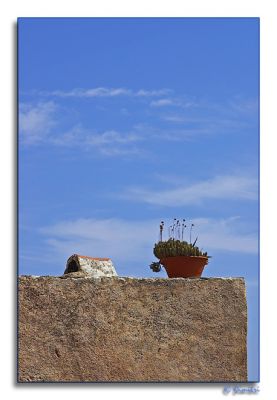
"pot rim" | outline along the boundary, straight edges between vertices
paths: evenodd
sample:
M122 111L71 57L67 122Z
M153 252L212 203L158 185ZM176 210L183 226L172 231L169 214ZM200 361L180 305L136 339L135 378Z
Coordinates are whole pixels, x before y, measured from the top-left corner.
M160 260L163 260L167 258L178 258L176 257L181 258L179 257L186 258L190 258L207 259L211 257L212 256L186 256L180 255L182 256L168 256L160 258Z

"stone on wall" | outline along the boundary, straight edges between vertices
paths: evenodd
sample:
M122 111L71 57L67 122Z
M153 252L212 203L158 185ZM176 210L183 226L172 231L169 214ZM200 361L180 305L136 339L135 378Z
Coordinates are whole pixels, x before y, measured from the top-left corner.
M102 277L107 277L118 276L112 262L110 258L98 258L74 254L68 258L66 265L66 268L64 274L73 273L77 276L82 277L80 276L87 277L95 277L93 278Z

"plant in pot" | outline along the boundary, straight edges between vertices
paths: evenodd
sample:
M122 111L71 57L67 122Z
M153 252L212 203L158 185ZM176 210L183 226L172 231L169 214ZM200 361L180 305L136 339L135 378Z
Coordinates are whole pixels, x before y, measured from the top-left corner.
M162 266L164 267L169 278L181 277L185 278L194 277L201 277L204 268L208 263L208 257L207 252L204 252L196 246L197 238L191 244L191 235L194 224L191 224L190 229L190 242L183 240L184 232L186 227L184 219L181 226L180 220L174 219L173 225L169 227L169 239L165 241L162 240L162 237L164 225L163 220L160 226L160 240L154 245L153 254L160 260L157 262L152 262L150 268L155 272L159 272Z

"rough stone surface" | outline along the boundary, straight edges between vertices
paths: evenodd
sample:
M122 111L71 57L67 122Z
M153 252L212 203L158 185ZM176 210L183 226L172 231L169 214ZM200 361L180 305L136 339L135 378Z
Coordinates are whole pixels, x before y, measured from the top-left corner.
M117 276L116 270L110 258L98 258L76 254L74 254L69 257L66 264L66 268L64 274L72 273L77 274L80 278L81 276L90 278L107 277Z
M43 381L78 382L82 381L97 382L101 381L118 382L188 382L241 382L247 380L247 355L246 350L247 316L244 280L240 278L178 279L93 278L78 278L40 277L20 276L19 281L19 329L18 382Z

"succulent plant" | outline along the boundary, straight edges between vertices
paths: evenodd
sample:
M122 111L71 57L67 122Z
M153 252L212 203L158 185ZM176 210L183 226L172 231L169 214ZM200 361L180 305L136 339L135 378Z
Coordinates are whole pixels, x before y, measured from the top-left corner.
M194 241L194 245L185 241L170 239L166 241L160 241L155 244L153 251L154 255L159 259L162 259L166 257L183 256L196 256L209 257L206 252L204 252L197 247Z
M160 260L167 257L185 256L202 257L210 258L207 253L195 246L198 239L198 236L191 244L192 229L195 225L193 223L190 225L189 238L190 242L183 240L185 229L187 227L185 219L181 220L176 220L178 219L174 217L173 224L169 226L168 230L169 238L167 241L163 241L164 220L160 222L160 231L159 240L154 246L153 252L156 257ZM153 262L149 265L153 272L159 272L161 269L161 261L157 262Z
M153 262L150 264L150 268L151 268L153 272L160 272L161 268L161 264L158 262Z

